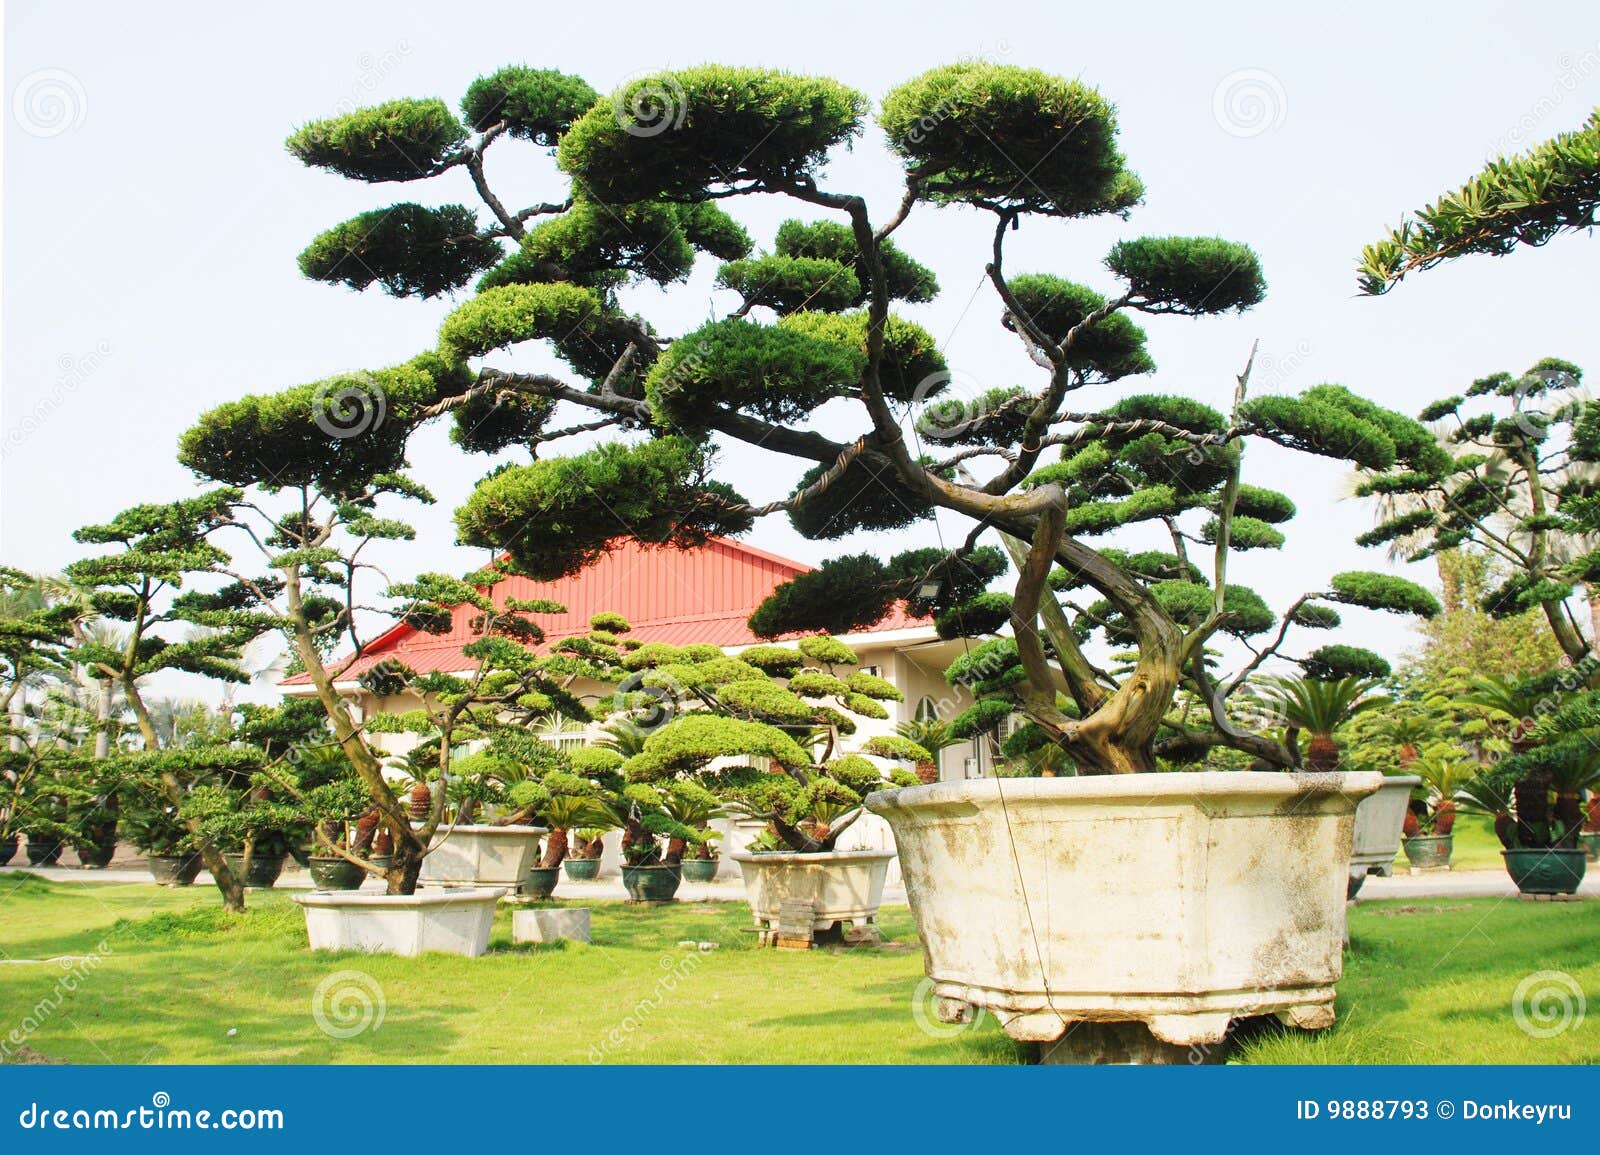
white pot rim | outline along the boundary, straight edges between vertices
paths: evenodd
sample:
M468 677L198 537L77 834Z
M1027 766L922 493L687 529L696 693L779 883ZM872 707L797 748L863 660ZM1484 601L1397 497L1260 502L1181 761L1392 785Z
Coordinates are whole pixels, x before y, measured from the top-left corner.
M806 865L827 864L831 862L867 862L894 859L896 851L884 850L853 850L805 853L797 852L764 852L758 853L732 852L727 856L735 862L778 865L801 864Z
M508 890L500 887L460 888L443 891L420 891L412 895L367 894L352 891L338 892L311 892L292 896L295 903L304 906L322 908L349 908L404 909L441 906L458 906L496 903Z
M1322 773L1299 771L1180 771L1048 778L972 779L873 792L865 801L866 808L876 813L939 804L1026 801L1098 802L1111 801L1176 801L1185 799L1249 797L1284 800L1342 795L1356 800L1376 792L1385 781L1396 782L1375 771L1341 771Z

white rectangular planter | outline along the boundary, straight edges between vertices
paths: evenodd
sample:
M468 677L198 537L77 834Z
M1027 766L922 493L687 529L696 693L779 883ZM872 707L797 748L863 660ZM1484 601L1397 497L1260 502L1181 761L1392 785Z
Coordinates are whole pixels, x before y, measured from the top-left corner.
M1364 798L1356 809L1353 833L1350 866L1350 892L1351 898L1369 872L1386 878L1392 874L1393 863L1400 850L1404 819L1412 790L1421 784L1420 776L1390 776L1383 778L1378 790Z
M414 956L431 950L477 958L486 952L497 904L504 891L496 888L479 890L459 889L402 896L332 892L317 892L295 895L293 900L304 908L311 950L341 950Z
M729 856L740 866L750 907L758 927L776 928L784 900L799 900L811 903L815 910L813 929L821 932L839 922L870 923L877 917L889 864L895 857L894 851L837 851L817 854L781 853L734 853Z
M539 839L547 830L541 827L472 825L440 828L421 867L420 881L436 885L465 887L498 886L516 889L524 881L533 862Z
M1341 974L1345 892L1355 807L1381 780L1377 773L1200 772L954 782L872 794L865 803L892 825L939 1013L954 1018L972 1004L993 1010L1013 1039L1037 1042L1059 1039L1074 1022L1142 1021L1159 1043L1184 1047L1221 1042L1235 1017L1275 1014L1308 1029L1332 1025L1334 985Z

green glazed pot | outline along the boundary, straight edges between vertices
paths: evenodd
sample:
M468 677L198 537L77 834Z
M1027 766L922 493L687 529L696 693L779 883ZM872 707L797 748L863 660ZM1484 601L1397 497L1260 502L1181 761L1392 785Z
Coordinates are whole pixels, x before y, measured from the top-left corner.
M244 886L264 889L273 887L284 867L284 856L252 857L248 875L244 879ZM231 871L237 876L243 865L243 854L225 854L224 858Z
M575 881L592 881L599 876L601 863L599 859L579 858L567 858L562 865L568 879Z
M1437 868L1448 866L1453 849L1453 835L1434 836L1415 836L1404 840L1403 847L1408 860L1412 866L1420 869Z
M1521 849L1502 851L1510 876L1523 894L1574 894L1585 874L1586 856L1583 849Z
M681 870L677 867L663 865L641 866L623 865L623 881L631 902L640 903L665 903L673 901L682 879Z
M682 877L686 881L697 883L708 883L714 880L720 864L719 860L713 859L686 859L681 862Z
M518 890L522 896L541 900L550 898L561 875L560 869L554 867L548 868L532 867Z
M153 855L148 857L148 866L155 882L161 885L175 887L192 885L203 866L200 856L197 852L186 856L161 856Z
M8 864L14 856L19 844L19 835L13 834L6 839L0 842L0 867Z
M52 840L42 836L37 837L29 835L25 848L26 857L31 865L38 866L50 866L56 864L66 845L60 840Z
M359 889L370 873L361 866L337 856L310 856L308 869L315 889L321 891L349 891Z

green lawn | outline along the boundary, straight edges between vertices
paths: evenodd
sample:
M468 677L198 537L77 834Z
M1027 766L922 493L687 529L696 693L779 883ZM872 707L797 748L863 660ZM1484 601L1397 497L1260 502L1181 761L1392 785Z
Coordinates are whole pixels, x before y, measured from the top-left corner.
M66 992L64 964L0 962L0 1045L20 1025L31 1061L307 1063L406 1062L1012 1062L1018 1054L990 1017L968 1030L922 1029L912 1006L922 964L905 908L886 909L884 949L780 953L755 947L743 905L729 903L646 909L595 903L593 946L511 947L508 915L499 916L489 956L478 960L313 954L306 950L302 918L285 893L252 893L249 916L226 917L211 890L46 882L20 875L0 876L0 959L21 960L107 953ZM1550 1039L1531 1039L1512 1021L1511 993L1530 971L1563 970L1588 991L1600 991L1600 903L1549 904L1466 900L1411 904L1365 902L1352 915L1353 948L1341 988L1339 1027L1320 1037L1272 1034L1246 1045L1241 1058L1264 1062L1600 1062L1600 1016ZM359 1025L363 989L381 990L383 1016L376 1028L338 1039L320 1029L311 1009L318 984L341 971L342 994L329 1005L331 1026ZM688 939L721 944L704 954L676 945Z

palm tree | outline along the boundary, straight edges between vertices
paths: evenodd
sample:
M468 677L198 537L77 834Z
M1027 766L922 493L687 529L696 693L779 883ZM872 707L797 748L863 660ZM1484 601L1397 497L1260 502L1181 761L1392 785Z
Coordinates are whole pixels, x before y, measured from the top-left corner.
M1368 694L1379 682L1351 676L1335 681L1322 681L1304 678L1275 678L1267 680L1267 694L1282 712L1286 722L1286 742L1293 751L1298 749L1297 731L1304 730L1312 736L1305 753L1304 767L1309 770L1324 772L1337 769L1341 747L1333 736L1341 726L1367 710L1389 704L1390 698Z
M1430 834L1443 837L1451 835L1456 814L1458 795L1477 775L1482 767L1455 751L1429 751L1416 759L1411 768L1422 778L1427 797L1422 804L1422 813L1414 816L1418 819L1416 830L1407 830L1407 837L1416 834ZM1411 826L1414 812L1408 812L1407 827Z
M1408 768L1418 759L1420 745L1434 734L1434 725L1424 716L1416 712L1397 713L1380 720L1380 732L1397 746L1397 757L1402 768Z

